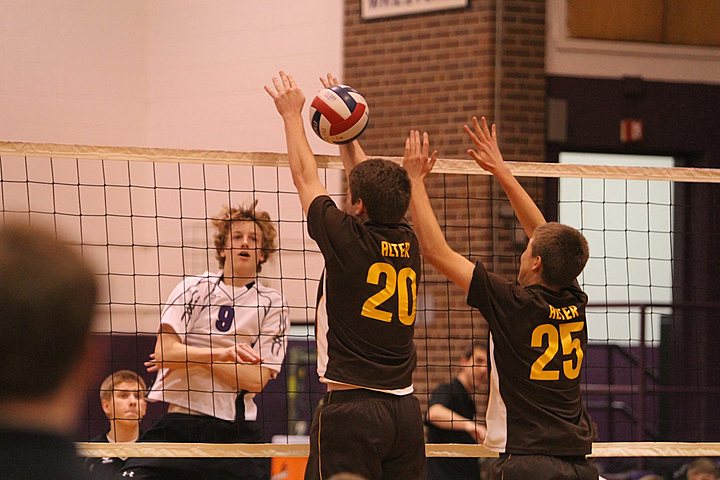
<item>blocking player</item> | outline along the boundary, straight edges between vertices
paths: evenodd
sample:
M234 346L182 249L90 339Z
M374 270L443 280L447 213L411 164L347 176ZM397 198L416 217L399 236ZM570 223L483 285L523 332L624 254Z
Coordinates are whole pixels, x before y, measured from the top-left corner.
M342 472L356 474L366 478L399 480L424 478L425 463L422 418L418 401L413 395L412 375L416 362L413 334L416 309L416 290L420 277L420 262L417 238L403 219L410 198L410 183L404 170L392 161L365 158L356 144L341 152L349 183L352 215L342 212L329 196L318 175L316 161L306 137L302 115L305 98L292 77L281 71L271 87L265 86L283 120L292 175L308 222L309 235L317 242L325 260L325 270L320 288L316 322L318 350L318 374L329 390L315 412L311 429L310 454L305 474L306 479L326 478Z
M482 168L493 174L505 191L518 218L530 240L521 258L517 281L513 282L487 271L481 261L474 264L451 249L447 243L432 210L423 181L435 163L437 152L430 154L427 134L412 131L406 143L404 163L413 184L411 213L425 259L466 292L468 304L479 309L489 324L491 369L495 372L491 377L485 446L501 453L492 468L492 479L598 479L598 472L584 457L590 452L594 432L590 419L581 401L580 372L587 341L585 310L587 297L576 281L589 256L587 242L580 232L566 225L547 222L531 198L511 173L498 148L495 125L491 132L484 117L480 122L473 117L472 127L464 127L475 148L467 152Z
M149 372L161 369L147 399L169 403L167 414L142 436L141 441L200 443L258 443L262 441L262 431L256 422L257 410L253 398L280 371L287 345L288 309L280 292L261 284L256 276L275 249L276 231L267 212L256 210L256 203L250 207L225 208L213 222L215 228L214 243L220 271L184 279L171 293L162 315L156 348L147 364ZM270 477L267 459L240 458L194 459L129 459L122 473L135 478L200 479L204 478L257 479Z
M140 433L140 423L146 412L146 384L142 377L130 370L119 370L105 378L101 385L99 394L102 408L109 422L109 430L90 440L94 442L115 443L125 443L138 441ZM127 459L114 457L87 457L85 465L95 479L113 479L115 475L124 465Z

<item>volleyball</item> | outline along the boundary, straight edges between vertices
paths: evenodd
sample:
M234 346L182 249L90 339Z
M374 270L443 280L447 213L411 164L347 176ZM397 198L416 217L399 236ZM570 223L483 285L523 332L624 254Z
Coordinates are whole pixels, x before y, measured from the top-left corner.
M363 96L353 88L345 85L338 85L321 90L313 100L309 108L310 121L314 132L324 141L334 144L343 144L351 142L360 136L367 126L369 117L369 111L367 103Z

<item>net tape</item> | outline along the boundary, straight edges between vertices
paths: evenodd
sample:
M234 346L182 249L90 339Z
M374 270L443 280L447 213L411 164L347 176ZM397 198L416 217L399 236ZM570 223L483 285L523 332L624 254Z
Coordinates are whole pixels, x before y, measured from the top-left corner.
M186 163L227 164L255 166L288 166L287 155L282 153L260 152L239 152L212 150L194 150L132 147L113 147L0 141L0 153L23 156L62 157L67 158ZM707 168L606 166L544 163L534 162L506 162L515 176L524 177L542 177L557 178L562 177L642 180L659 180L687 182L720 183L720 170ZM474 175L491 175L470 160L462 159L438 159L432 173L458 173ZM338 156L324 155L315 155L318 167L323 168L339 169L344 166ZM372 156L400 162L399 157Z
M306 457L310 447L306 444L204 444L176 443L127 443L117 444L82 442L76 444L79 455L91 457L264 457ZM602 442L593 444L591 457L697 457L701 456L720 457L720 443L666 442ZM475 457L486 458L497 457L498 454L480 445L456 444L426 444L426 456L431 457Z

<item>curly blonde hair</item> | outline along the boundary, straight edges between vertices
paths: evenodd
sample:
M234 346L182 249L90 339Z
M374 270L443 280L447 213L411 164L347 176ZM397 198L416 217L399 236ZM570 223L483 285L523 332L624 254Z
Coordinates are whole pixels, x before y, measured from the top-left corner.
M277 233L270 216L268 212L256 209L258 201L256 199L252 205L247 207L240 205L236 208L234 207L224 206L222 211L218 215L212 222L216 230L214 237L214 244L216 251L216 257L219 267L223 269L225 262L225 257L220 254L225 250L227 238L231 229L233 221L253 221L262 233L262 243L260 248L263 258L258 263L256 272L260 272L262 266L276 249L276 241Z

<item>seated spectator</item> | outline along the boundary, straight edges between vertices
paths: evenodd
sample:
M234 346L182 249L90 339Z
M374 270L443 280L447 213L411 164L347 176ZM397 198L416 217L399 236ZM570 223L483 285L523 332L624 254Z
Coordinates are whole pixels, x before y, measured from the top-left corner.
M146 385L143 379L134 372L127 370L120 370L110 375L102 382L99 393L102 408L109 422L109 427L108 431L92 439L93 442L121 443L134 442L138 440L140 432L140 423L146 412ZM109 479L114 478L115 474L125 464L126 458L106 457L88 457L84 463L95 479Z
M468 347L460 361L460 370L455 378L449 383L438 386L431 394L427 416L428 430L428 443L464 443L469 444L482 443L486 430L484 425L476 421L476 410L475 403L471 394L479 389L486 389L488 382L488 368L486 346L475 341ZM428 480L449 480L478 479L480 475L478 458L429 458L427 462Z

